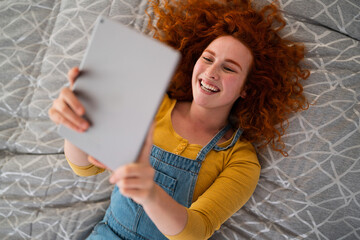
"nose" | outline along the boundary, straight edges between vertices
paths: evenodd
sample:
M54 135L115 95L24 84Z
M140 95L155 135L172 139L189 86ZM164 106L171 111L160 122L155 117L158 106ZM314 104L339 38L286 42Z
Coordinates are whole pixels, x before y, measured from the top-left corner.
M217 68L216 64L212 64L208 66L205 72L205 76L209 78L210 79L216 80L219 79L218 66Z

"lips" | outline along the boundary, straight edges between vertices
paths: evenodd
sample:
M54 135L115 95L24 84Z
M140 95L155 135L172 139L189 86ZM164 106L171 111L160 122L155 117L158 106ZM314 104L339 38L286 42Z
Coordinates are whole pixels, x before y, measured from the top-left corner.
M207 92L211 93L215 93L220 91L220 89L214 85L208 83L201 79L200 80L200 85L201 89L202 89Z

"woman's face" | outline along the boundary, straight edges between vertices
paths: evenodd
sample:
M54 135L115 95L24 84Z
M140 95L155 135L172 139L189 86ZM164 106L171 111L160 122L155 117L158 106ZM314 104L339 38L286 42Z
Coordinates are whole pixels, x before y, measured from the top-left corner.
M231 36L222 36L210 43L196 63L194 67L192 78L192 87L194 102L197 104L207 108L225 108L230 110L235 101L240 97L245 98L246 94L244 88L244 83L253 59L252 55L249 49L237 39Z

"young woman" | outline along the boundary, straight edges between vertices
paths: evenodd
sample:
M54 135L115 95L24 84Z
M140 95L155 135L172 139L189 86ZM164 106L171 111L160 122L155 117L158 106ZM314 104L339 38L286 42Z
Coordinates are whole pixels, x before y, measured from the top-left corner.
M111 199L111 203L103 220L96 227L88 239L207 239L234 213L240 209L250 197L255 189L260 173L260 166L251 142L262 141L265 145L270 143L274 149L285 154L281 138L284 133L283 123L291 112L296 112L306 107L299 79L305 79L309 74L298 65L304 55L303 47L279 37L278 32L283 26L277 29L273 27L274 22L285 24L275 5L269 5L256 12L248 1L210 1L188 0L184 1L154 1L150 3L155 16L149 24L149 29L154 31L154 37L182 52L182 60L155 118L154 123L139 158L136 163L122 166L113 172L109 182L116 184ZM85 110L69 87L62 90L49 112L50 117L56 124L63 124L77 131L85 131L90 125L81 117ZM87 176L102 172L107 167L65 140L65 154L71 167L78 175ZM69 81L73 84L79 72L76 67L69 71ZM273 126L280 122L281 132Z

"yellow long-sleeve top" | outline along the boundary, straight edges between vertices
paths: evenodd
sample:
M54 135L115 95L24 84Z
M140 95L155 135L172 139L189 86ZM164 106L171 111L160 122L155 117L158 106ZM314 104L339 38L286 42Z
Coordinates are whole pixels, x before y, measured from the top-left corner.
M210 151L206 157L200 170L194 192L193 201L192 205L187 209L188 219L187 223L183 231L176 235L166 237L172 240L191 240L208 239L221 225L224 222L244 205L250 197L255 189L260 175L260 166L253 146L248 142L240 139L233 147L223 151ZM156 123L153 144L165 150L191 159L195 159L202 146L194 144L189 144L187 140L178 135L173 129L171 119L171 113L177 101L170 98L166 95L160 107L155 119ZM104 171L93 165L82 167L77 166L68 161L74 172L81 176L90 176ZM225 147L231 143L232 138L218 145L220 147Z

